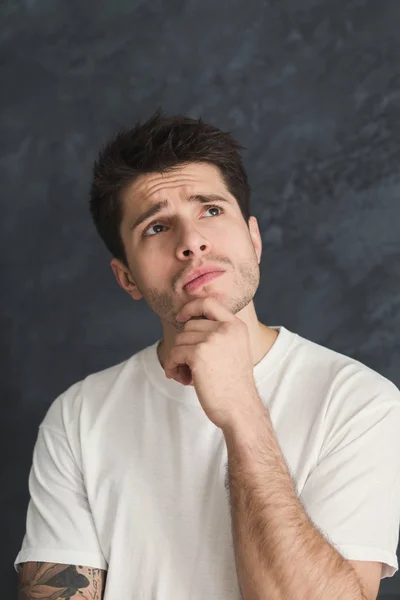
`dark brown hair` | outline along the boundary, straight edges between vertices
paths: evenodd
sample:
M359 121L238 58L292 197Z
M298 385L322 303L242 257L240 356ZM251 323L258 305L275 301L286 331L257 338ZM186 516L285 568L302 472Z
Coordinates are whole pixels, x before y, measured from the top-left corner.
M183 116L166 116L160 108L145 122L138 122L133 128L120 130L100 151L94 163L90 195L90 212L97 231L111 254L122 261L127 266L125 250L120 234L120 226L123 215L123 209L120 197L122 191L141 174L156 172L162 173L184 164L196 162L207 162L219 168L221 175L228 190L236 199L244 219L248 225L249 218L250 188L246 172L239 153L243 148L230 134L203 122L201 118L195 119Z

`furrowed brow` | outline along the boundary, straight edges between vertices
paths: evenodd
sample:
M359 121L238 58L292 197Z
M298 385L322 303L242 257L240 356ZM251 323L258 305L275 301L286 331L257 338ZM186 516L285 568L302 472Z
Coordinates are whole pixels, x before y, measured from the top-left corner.
M145 221L153 217L159 213L164 209L168 207L169 203L168 200L162 200L152 205L135 219L130 226L130 230L133 231L141 224ZM197 195L192 195L187 198L187 202L197 202L203 204L214 202L220 202L231 203L228 199L223 197L216 194L195 194Z

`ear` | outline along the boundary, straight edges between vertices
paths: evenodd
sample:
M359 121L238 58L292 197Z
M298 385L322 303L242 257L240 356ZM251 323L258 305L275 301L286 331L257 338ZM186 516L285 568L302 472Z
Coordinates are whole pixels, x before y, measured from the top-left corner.
M117 282L123 290L125 290L132 298L136 300L140 300L143 296L133 279L130 272L129 268L121 261L113 257L110 264L116 278Z
M257 257L259 265L260 263L262 251L262 239L260 234L257 220L255 216L250 216L249 221L249 232Z

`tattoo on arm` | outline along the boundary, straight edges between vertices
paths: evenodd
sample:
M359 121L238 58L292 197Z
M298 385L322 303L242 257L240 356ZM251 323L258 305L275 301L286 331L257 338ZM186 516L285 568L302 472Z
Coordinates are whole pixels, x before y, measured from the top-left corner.
M103 596L106 577L106 571L101 569L82 566L69 565L57 563L37 562L27 562L18 565L19 579L18 600L73 600L77 597L81 600L101 600Z

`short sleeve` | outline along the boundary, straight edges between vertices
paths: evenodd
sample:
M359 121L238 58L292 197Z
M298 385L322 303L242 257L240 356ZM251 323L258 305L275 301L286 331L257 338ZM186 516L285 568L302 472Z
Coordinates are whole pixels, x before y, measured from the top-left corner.
M15 571L18 563L29 561L38 561L89 566L107 570L107 563L101 551L89 505L83 479L71 449L67 436L42 424L41 423L34 448L32 464L29 475L29 484L30 500L28 506L26 520L26 531L21 548L14 562Z
M306 513L324 536L345 559L383 562L381 579L392 576L399 570L396 552L399 538L400 516L400 396L395 391L392 397L375 396L371 401L348 403L346 407L329 417L330 421L327 426L327 434L317 466L312 470L299 496Z

